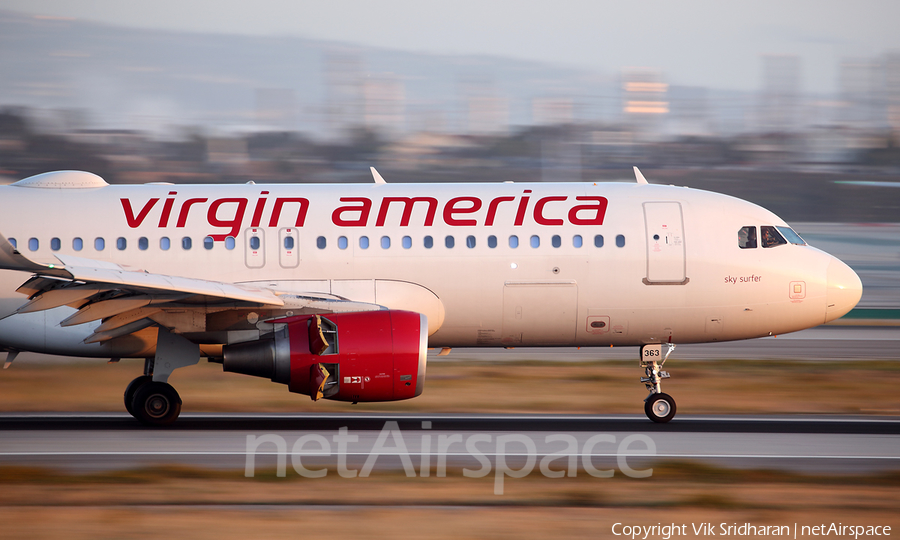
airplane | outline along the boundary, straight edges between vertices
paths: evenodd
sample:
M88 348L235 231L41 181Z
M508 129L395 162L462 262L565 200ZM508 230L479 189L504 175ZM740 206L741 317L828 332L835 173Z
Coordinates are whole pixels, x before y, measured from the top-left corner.
M224 371L268 378L310 398L358 402L404 400L423 393L428 349L471 347L637 347L646 388L645 415L660 424L675 417L676 401L660 387L669 372L661 370L675 345L747 339L788 333L820 325L843 316L859 302L863 289L858 274L838 259L809 245L773 212L734 197L685 187L650 184L635 166L636 182L389 184L372 168L374 183L347 184L110 185L97 175L81 171L49 171L0 188L0 345L7 353L6 368L21 351L104 359L144 358L144 371L125 388L124 408L143 424L162 427L177 420L183 401L167 380L175 369L197 364L201 358L222 364Z

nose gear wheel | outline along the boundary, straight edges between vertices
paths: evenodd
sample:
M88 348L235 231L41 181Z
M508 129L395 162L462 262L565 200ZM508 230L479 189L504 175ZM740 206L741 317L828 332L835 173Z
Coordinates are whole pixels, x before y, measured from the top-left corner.
M640 350L640 366L645 369L645 376L640 378L650 392L645 401L644 412L651 421L658 423L665 423L674 418L676 411L676 405L674 399L661 391L661 379L670 378L669 372L660 369L675 348L674 344L669 343L665 344L651 344L642 346ZM663 355L663 346L667 346L667 349Z

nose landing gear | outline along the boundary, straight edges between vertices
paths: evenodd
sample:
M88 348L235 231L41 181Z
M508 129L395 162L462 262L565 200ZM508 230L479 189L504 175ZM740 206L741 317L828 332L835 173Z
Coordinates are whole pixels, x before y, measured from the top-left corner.
M674 399L661 391L661 380L670 377L668 372L660 370L670 354L675 348L674 344L666 343L667 351L663 353L663 344L651 344L642 346L640 350L640 364L645 370L646 377L641 377L641 381L647 387L649 394L645 400L644 412L651 421L658 423L665 423L674 418L676 411L676 405Z

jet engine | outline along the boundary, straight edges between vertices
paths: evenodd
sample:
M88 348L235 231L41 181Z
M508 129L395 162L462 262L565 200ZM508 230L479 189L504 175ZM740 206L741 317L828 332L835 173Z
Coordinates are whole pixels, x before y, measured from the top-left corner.
M223 371L269 378L274 382L288 385L289 391L309 395L314 401L322 398L355 402L392 401L412 398L421 394L424 387L427 351L428 323L425 315L406 311L386 310L378 311L295 316L271 321L277 330L254 341L223 346Z

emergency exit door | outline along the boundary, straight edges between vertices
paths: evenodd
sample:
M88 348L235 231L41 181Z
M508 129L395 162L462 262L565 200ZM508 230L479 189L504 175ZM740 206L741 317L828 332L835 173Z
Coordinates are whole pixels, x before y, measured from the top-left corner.
M248 268L262 268L265 264L265 254L264 231L260 228L250 228L245 230L245 263Z
M686 275L685 244L683 225L682 209L679 202L647 202L643 204L645 217L647 248L647 272L644 282L648 284L685 284L689 281Z

